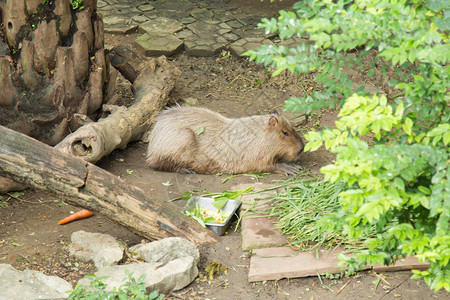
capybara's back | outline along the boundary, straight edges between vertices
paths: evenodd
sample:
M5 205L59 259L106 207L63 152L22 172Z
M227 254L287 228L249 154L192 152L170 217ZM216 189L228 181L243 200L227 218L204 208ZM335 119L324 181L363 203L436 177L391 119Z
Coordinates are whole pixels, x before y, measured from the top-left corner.
M287 120L277 113L233 119L227 118L206 108L190 107L174 107L161 112L150 136L147 155L147 162L151 168L164 171L193 172L207 174L212 174L220 172L246 173L253 172L273 172L292 173L299 167L291 163L297 160L303 149L303 142Z

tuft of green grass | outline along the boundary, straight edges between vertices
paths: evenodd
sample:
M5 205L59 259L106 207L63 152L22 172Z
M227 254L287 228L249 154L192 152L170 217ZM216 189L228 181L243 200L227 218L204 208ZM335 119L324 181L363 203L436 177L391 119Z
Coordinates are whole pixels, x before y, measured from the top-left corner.
M322 246L329 248L341 245L348 249L358 247L367 236L362 236L360 241L353 240L341 234L340 230L328 231L319 226L320 221L325 215L338 212L341 207L338 197L340 193L346 189L346 184L341 182L333 183L327 181L307 182L298 179L292 187L285 188L282 192L278 193L273 196L273 204L268 215L269 218L278 218L275 227L282 230L283 234L288 235L288 241L292 248L300 250L310 250Z

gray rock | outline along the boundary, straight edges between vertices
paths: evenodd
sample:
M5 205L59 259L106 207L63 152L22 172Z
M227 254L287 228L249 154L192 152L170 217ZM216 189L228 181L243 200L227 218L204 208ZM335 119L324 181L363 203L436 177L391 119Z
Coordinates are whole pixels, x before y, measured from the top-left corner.
M111 236L106 234L86 232L82 230L72 233L71 238L72 244L69 248L70 253L82 261L93 261L97 269L102 267L109 266L116 264L123 258L123 247Z
M140 258L144 259L147 263L166 263L171 260L181 258L181 257L192 256L197 264L199 260L199 252L196 246L191 242L185 239L176 237L171 237L149 243L144 244L140 244L130 247L130 251L135 259Z
M0 300L47 299L64 299L68 297L67 291L72 290L71 284L61 278L54 276L45 276L42 272L30 270L19 271L7 264L0 264Z
M111 290L120 286L124 283L123 279L126 278L125 270L128 270L137 279L145 273L144 283L148 291L158 290L161 293L169 293L170 291L182 289L188 285L197 277L198 273L199 252L195 245L185 239L177 238L168 238L162 240L146 244L142 244L129 248L135 258L142 258L147 262L124 265L119 265L102 268L94 274L98 277L108 276L109 277L101 281L107 285L107 290ZM86 286L90 284L89 279L82 279L78 283Z
M125 269L134 274L132 276L136 279L145 274L144 284L146 287L148 292L157 290L161 293L167 294L171 291L179 290L190 284L198 275L198 268L194 261L193 257L184 257L168 262L166 265L158 267L151 263L139 263L124 265L119 265L107 267L101 269L94 274L98 277L108 277L102 280L102 282L107 285L106 290L111 290L120 287L124 282L125 277L126 279ZM90 280L84 278L79 281L78 284L86 286L90 285Z
M150 56L159 56L163 55L170 56L177 53L181 51L183 47L183 42L179 39L171 34L159 33L147 34L147 33L138 37L134 42L145 50L145 55Z
M139 25L139 27L147 33L150 34L156 34L156 33L169 35L181 30L183 28L183 24L173 19L166 18L162 17L158 17L153 19L152 19Z

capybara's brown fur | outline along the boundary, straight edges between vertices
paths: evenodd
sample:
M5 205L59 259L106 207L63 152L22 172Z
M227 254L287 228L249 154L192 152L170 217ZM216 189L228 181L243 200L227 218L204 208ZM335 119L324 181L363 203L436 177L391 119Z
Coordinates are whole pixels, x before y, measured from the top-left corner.
M304 147L302 140L286 119L277 113L266 115L245 117L235 119L227 118L206 108L190 107L174 107L161 112L150 136L147 154L147 162L151 168L164 171L193 172L207 174L213 174L221 172L243 173L262 172L294 173L298 170L299 166L293 163L297 160Z

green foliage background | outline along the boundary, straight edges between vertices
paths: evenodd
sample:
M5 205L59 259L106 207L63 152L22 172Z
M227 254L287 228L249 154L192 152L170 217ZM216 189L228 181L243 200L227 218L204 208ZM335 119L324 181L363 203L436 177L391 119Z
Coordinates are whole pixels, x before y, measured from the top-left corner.
M450 158L448 146L450 142L449 75L450 46L448 42L448 33L450 29L450 3L443 0L420 1L402 0L351 1L347 0L329 1L306 0L295 4L294 11L281 11L277 19L263 19L260 26L268 32L278 32L281 39L296 37L308 41L290 49L283 46L268 45L247 53L250 58L272 69L275 76L286 70L299 74L313 72L316 81L323 89L301 97L290 98L285 103L287 110L307 113L322 108L330 108L339 104L341 109L335 129L327 128L319 132L310 132L304 136L308 141L304 151L314 151L324 144L327 149L337 154L336 162L321 169L326 179L332 182L345 181L349 187L338 196L342 207L338 213L326 216L318 223L323 229L343 233L356 239L365 233L375 231L375 237L365 241L365 249L353 254L352 258L341 256L352 272L364 265L377 263L392 264L398 259L411 254L432 265L427 271L413 271L415 279L423 277L432 290L450 289L450 195ZM348 66L374 77L376 65L380 65L384 76L388 77L390 85L398 91L391 96L367 95L362 87L352 91L352 82L342 70L342 66ZM369 54L375 54L375 58L368 66L361 61ZM364 135L374 140L375 145L369 146ZM344 55L350 51L357 55Z

